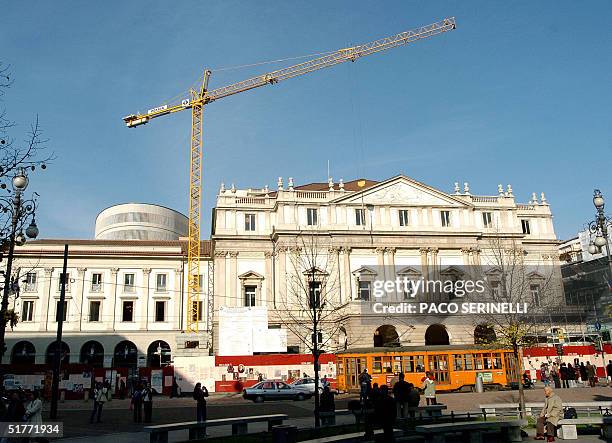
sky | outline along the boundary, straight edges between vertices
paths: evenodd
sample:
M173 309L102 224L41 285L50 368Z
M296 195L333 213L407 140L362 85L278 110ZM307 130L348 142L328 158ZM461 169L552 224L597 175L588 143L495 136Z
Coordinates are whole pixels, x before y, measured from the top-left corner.
M55 159L46 171L36 170L30 177L30 190L40 193L37 221L43 238L93 238L95 218L104 207L133 201L158 204L188 212L190 111L180 112L128 130L121 117L139 111L143 112L187 91L208 67L213 70L209 87L219 87L304 60L300 59L240 69L226 68L335 50L366 42L455 16L458 29L429 39L214 102L204 110L204 166L203 233L210 234L211 209L221 182L243 188L275 187L278 176L293 177L296 185L327 180L327 164L335 181L365 177L379 181L402 173L446 192L452 192L454 182L469 182L472 194L496 195L498 183L511 184L518 202L528 202L532 192L546 192L559 239L572 238L594 215L592 190L599 187L612 204L612 130L610 108L612 101L612 2L606 1L390 1L112 1L35 1L3 3L0 17L0 61L11 66L12 86L0 104L18 125L10 135L21 140L37 114Z

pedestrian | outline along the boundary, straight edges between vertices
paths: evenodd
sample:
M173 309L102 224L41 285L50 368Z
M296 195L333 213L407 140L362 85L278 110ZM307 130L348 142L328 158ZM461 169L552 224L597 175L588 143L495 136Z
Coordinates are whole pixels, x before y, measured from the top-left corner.
M536 424L536 440L544 440L546 435L547 442L554 442L555 431L559 421L563 415L563 410L562 401L559 396L556 395L551 387L544 387L545 401L544 407L541 411Z
M587 369L583 361L582 363L581 361L579 370L580 372L580 378L583 385L586 385L588 378Z
M567 372L569 387L572 388L576 387L576 381L575 383L576 374L575 370L571 363L568 363L567 368Z
M18 392L13 392L10 396L9 403L3 421L8 422L19 422L23 421L25 414L25 408L23 400Z
M94 423L94 418L96 419L97 423L101 423L101 416L103 407L108 398L110 394L109 388L107 383L102 383L95 392L94 409L90 417L90 423Z
M36 390L30 394L30 400L27 404L25 408L25 418L28 423L34 425L42 425L43 422L42 417L42 401L39 392Z
M131 399L131 403L133 410L133 421L136 423L141 423L142 419L142 385L134 385L133 391Z
M372 378L365 367L363 371L358 377L358 381L360 385L360 402L364 403L369 394L371 387L371 382Z
M380 389L378 383L374 383L368 395L368 398L372 401L370 402L374 403L378 397L380 393Z
M606 365L607 384L609 387L612 382L612 360L609 360L609 362L607 366Z
M319 408L320 412L332 413L331 416L334 417L333 413L335 412L335 403L334 396L330 389L329 385L323 388L320 399L320 406ZM323 425L331 424L335 424L335 419L330 420L328 415L324 415L321 419Z
M125 399L126 395L126 384L124 379L122 377L120 380L119 394L120 392L120 399Z
M559 376L561 380L563 389L564 388L569 388L568 372L566 363L564 362L560 364L559 372Z
M383 438L385 442L394 442L394 436L393 429L396 418L396 405L394 399L389 396L388 386L386 384L381 386L378 394L374 403L374 413L376 421L383 429Z
M548 366L546 363L542 363L540 370L540 374L541 380L545 387L549 386L550 382Z
M409 384L405 380L404 373L400 373L398 382L395 383L393 387L393 394L396 404L397 413L396 414L397 417L405 418L407 415L409 405L408 404Z
M150 383L147 382L145 387L142 392L142 400L144 411L144 423L151 423L152 415L152 406L153 394Z
M552 366L551 373L551 377L553 381L555 388L557 389L561 387L560 377L558 364L555 361Z
M173 376L172 381L172 386L171 391L170 398L177 397L178 397L178 384L176 380L176 377Z
M197 422L201 423L205 422L207 418L206 403L206 398L209 394L207 388L198 382L195 386L194 390L193 395L194 400L196 400L196 416ZM204 433L206 428L204 426Z
M409 408L416 408L419 406L420 400L420 394L418 389L411 383L408 384L409 389L408 396L408 404ZM411 416L414 416L414 412L411 412Z
M594 365L590 364L590 362L587 362L586 368L589 385L591 387L595 387L595 385L596 369Z
M427 405L436 405L436 392L435 381L433 380L433 376L430 372L426 372L426 376L421 387L424 392L424 397L425 395Z

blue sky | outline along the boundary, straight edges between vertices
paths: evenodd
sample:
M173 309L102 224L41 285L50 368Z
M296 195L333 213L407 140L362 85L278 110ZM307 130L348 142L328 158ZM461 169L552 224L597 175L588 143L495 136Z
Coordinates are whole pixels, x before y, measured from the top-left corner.
M217 71L213 69L333 50L389 35L456 15L458 30L424 41L215 102L205 109L204 233L210 233L210 211L220 182L245 187L275 186L277 176L294 177L296 184L326 180L328 159L334 179L383 179L402 173L451 193L454 181L468 181L474 194L495 195L498 183L511 184L518 199L525 203L533 192L544 191L552 207L558 237L569 238L593 216L592 189L598 187L607 194L612 211L612 130L610 108L612 101L612 32L609 22L612 6L609 1L576 2L572 1L307 1L132 1L58 1L5 2L0 19L0 60L11 65L15 83L3 102L22 134L37 113L57 159L46 172L31 176L31 189L40 192L39 226L43 237L92 238L96 213L108 206L124 202L153 202L187 212L189 111L158 119L145 126L127 130L121 119L124 115L148 109L187 90L207 66L213 70L210 87L217 87L286 65L274 64L245 70Z

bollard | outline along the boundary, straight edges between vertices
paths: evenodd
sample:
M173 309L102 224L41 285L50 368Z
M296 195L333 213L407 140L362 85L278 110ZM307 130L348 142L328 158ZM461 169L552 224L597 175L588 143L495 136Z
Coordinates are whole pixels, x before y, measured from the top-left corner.
M483 393L484 391L484 387L482 377L480 373L477 373L476 376L474 389L476 393Z
M277 425L272 427L273 441L275 443L296 443L297 439L297 426L291 425Z

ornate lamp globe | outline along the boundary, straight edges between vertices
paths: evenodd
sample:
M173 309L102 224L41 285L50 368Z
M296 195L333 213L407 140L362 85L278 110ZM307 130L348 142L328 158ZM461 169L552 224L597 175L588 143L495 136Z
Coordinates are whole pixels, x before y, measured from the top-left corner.
M12 181L13 188L17 191L23 191L27 188L29 180L22 169L21 168L13 178Z
M25 244L26 242L26 238L23 232L20 232L16 235L15 240L15 244L19 246L21 246Z
M35 239L38 235L39 234L39 230L35 222L35 218L34 220L33 218L30 224L26 229L26 236L29 238Z
M591 242L588 248L588 252L592 255L594 255L599 252L599 249L592 243Z
M606 245L606 240L602 235L598 234L595 238L594 241L594 245L600 248Z
M603 196L602 197L601 193L596 193L594 197L593 198L593 203L596 208L599 209L603 208L605 203Z

